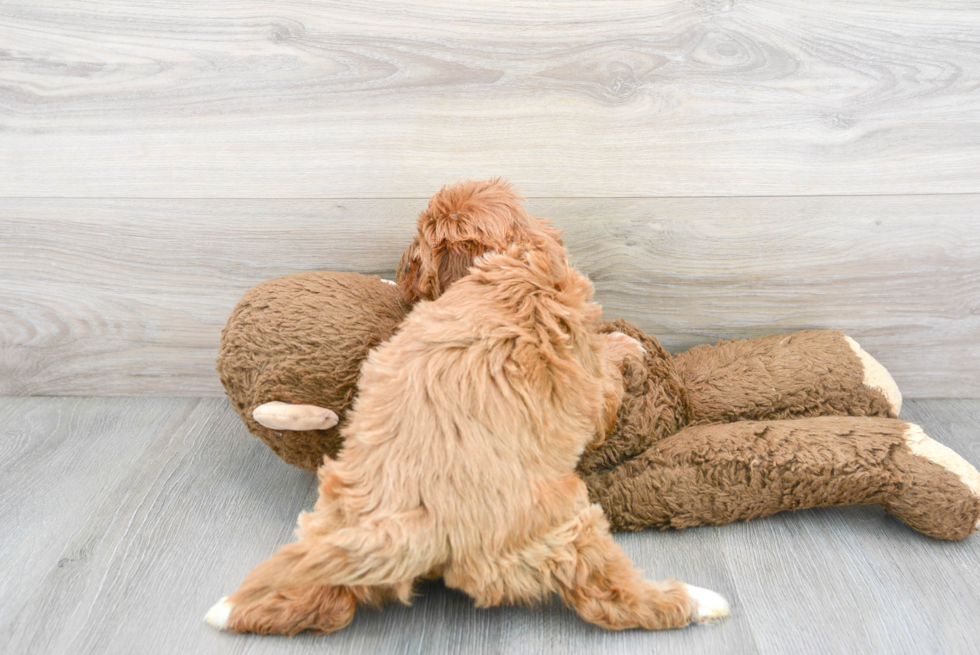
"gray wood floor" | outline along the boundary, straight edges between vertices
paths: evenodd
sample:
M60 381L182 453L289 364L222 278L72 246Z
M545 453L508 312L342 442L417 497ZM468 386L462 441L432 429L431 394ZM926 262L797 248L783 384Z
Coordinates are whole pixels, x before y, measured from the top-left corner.
M732 601L733 617L719 625L662 633L607 633L585 624L558 603L538 608L475 609L467 598L432 582L422 586L414 606L361 611L346 630L328 637L299 636L293 640L221 634L204 625L201 617L212 602L234 588L248 569L290 539L296 514L314 501L313 475L286 467L246 432L223 398L13 398L0 399L0 650L11 653L373 653L655 653L970 653L980 638L980 535L953 544L924 538L875 508L861 507L807 511L718 528L617 535L618 540L650 578L675 577L720 591ZM909 400L902 414L975 464L980 463L980 400Z

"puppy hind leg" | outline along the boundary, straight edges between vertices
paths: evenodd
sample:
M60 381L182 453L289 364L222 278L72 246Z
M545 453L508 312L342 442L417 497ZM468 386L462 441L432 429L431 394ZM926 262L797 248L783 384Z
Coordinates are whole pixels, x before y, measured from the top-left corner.
M652 582L640 578L640 573L610 536L607 523L598 506L593 505L585 509L575 518L514 554L493 580L487 581L478 590L471 585L457 585L476 599L478 605L489 606L507 602L526 602L536 600L548 592L557 591L564 602L587 621L609 630L639 628L654 630L683 627L692 621L707 622L729 615L728 603L718 594L676 581ZM446 584L454 587L452 573L446 573Z
M208 611L205 621L217 629L245 633L294 635L304 631L309 631L319 634L327 634L341 629L350 623L355 612L356 600L349 587L311 586L271 592L250 603L236 603L226 597Z
M637 628L652 630L683 627L692 621L705 622L716 620L729 615L729 607L724 598L714 592L675 581L651 582L640 578L640 573L609 534L608 525L597 506L589 508L590 516L572 542L574 568L567 565L560 567L555 573L561 597L586 620L610 630Z
M240 625L245 629L254 624L263 630L271 630L271 626L304 629L327 631L343 627L350 618L354 605L342 591L328 591L350 585L358 587L389 587L402 602L408 602L414 580L434 568L438 554L426 538L422 523L410 515L402 518L390 518L387 522L372 529L357 527L343 528L327 534L308 535L296 542L283 547L275 554L250 572L236 592L220 601L208 614L206 620L217 628ZM252 623L237 624L235 619L255 606Z

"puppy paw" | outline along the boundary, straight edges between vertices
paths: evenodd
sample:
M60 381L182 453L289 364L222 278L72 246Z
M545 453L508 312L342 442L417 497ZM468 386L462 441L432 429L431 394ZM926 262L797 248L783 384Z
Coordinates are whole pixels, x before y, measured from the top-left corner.
M609 359L619 364L628 357L632 357L636 359L642 359L646 352L639 341L621 332L613 332L602 335L605 338Z
M347 626L353 618L356 601L348 587L313 586L276 591L249 602L240 603L238 597L234 603L225 596L206 613L205 622L219 630L239 633L274 634L291 636L304 631L310 631L317 634L328 634Z
M223 597L213 606L209 609L204 619L206 623L219 630L226 630L231 612L234 606L227 601L227 597Z
M694 602L694 611L693 620L700 624L715 622L730 615L729 603L720 595L710 590L690 585L685 585L687 593Z
M261 425L269 429L298 431L324 429L328 429L336 425L339 421L337 414L330 409L306 404L295 404L273 401L260 405L253 410L252 415L253 419Z

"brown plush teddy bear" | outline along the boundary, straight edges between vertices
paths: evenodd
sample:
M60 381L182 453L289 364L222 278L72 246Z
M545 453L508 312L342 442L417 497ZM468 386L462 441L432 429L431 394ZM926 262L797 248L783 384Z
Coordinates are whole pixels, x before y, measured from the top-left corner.
M602 325L602 331L621 332L641 342L645 352L643 362L627 359L622 366L626 391L615 428L582 456L579 468L592 496L616 529L679 528L761 517L780 511L830 505L877 504L916 529L934 538L959 539L972 533L980 519L980 475L967 461L926 435L920 427L897 419L902 397L888 372L855 342L837 331L813 330L705 345L672 356L636 327L622 320ZM419 234L402 257L397 273L400 286L353 273L307 273L270 280L247 292L234 310L222 336L217 369L229 396L248 428L287 463L314 471L325 456L335 456L342 444L341 428L356 391L359 369L369 350L391 336L416 301L432 299L467 271L473 258L509 243L525 208L505 183L465 182L440 190L419 218ZM486 202L488 195L498 199L506 188L507 202Z

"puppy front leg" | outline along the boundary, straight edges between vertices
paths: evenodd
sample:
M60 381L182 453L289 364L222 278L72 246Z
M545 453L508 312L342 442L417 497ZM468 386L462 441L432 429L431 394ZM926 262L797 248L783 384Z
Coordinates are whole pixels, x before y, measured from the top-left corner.
M603 409L597 433L598 437L589 447L594 448L607 438L615 428L617 417L624 393L624 382L622 372L623 363L628 358L642 360L645 351L639 341L621 332L612 332L598 335L602 344L603 372L602 386L604 398Z
M646 352L641 343L637 340L621 332L616 331L601 334L600 337L604 342L605 346L605 357L613 369L618 371L627 357L632 357L636 359L641 359Z
M472 596L480 607L488 607L506 603L528 603L542 599L545 594L557 591L566 604L587 621L609 630L639 628L653 630L683 627L692 621L707 622L729 615L728 603L716 593L676 581L652 582L640 578L640 573L610 536L607 522L598 505L585 506L577 516L536 539L530 544L506 557L507 566L497 568L491 576L474 575L473 567L451 568L444 575L447 586L458 588Z

